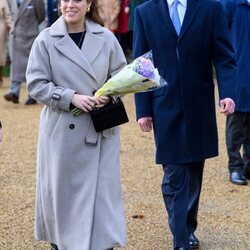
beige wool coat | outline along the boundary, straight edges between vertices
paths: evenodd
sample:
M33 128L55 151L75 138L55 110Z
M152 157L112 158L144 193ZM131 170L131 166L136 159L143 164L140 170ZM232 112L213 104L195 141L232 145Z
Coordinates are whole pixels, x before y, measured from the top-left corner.
M31 51L27 69L27 88L32 97L44 104L40 119L40 127L37 164L37 191L36 198L35 235L38 240L44 240L57 244L60 250L102 250L126 244L126 229L120 175L120 139L118 127L106 130L100 133L95 132L89 113L85 113L75 117L69 110L71 100L75 92L87 95L92 95L93 91L101 87L108 78L125 66L126 62L123 52L115 36L107 29L89 20L85 20L86 34L81 50L76 45L68 34L64 18L60 17L52 26L41 32L35 41Z
M6 62L6 55L8 31L11 27L11 22L10 13L7 0L0 0L0 67L3 66L5 66Z
M27 63L31 47L34 40L37 36L39 32L39 25L45 18L45 5L43 0L23 0L19 8L17 8L16 0L11 0L10 5L11 12L11 16L13 23L12 28L10 34L9 43L11 63L11 80L21 82L26 82L25 75Z
M117 18L119 14L120 10L120 0L98 0L98 6L99 14L103 21L105 26L106 27L111 30L113 30L117 29L118 25L118 21Z

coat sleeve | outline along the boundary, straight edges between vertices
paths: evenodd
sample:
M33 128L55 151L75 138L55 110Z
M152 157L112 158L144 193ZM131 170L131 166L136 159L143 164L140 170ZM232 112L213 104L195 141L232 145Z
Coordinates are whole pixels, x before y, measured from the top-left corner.
M7 1L5 1L4 16L5 14L6 26L9 31L11 28L11 16L9 7Z
M125 67L127 63L126 64L126 59L122 49L117 39L114 36L114 43L113 48L111 51L110 55L109 74L108 78L112 77L113 76L117 73L124 67ZM112 35L113 37L113 34Z
M51 81L51 73L50 60L48 51L48 47L45 41L47 41L49 37L44 36L44 32L42 31L34 42L31 50L29 58L26 72L27 88L29 93L32 97L45 105L61 110L70 111L70 104L75 91L71 89L62 87L57 85Z
M231 27L233 19L234 8L235 8L233 0L220 0L221 4L222 3L225 14L226 15L227 23L229 27L230 30L231 28Z
M220 100L228 97L235 99L234 97L236 73L236 69L235 52L232 45L230 37L229 29L226 21L226 17L223 12L223 8L220 2L216 2L216 5L214 15L214 33L213 42L214 40L213 47L213 61L215 66L217 79L218 83L219 93Z
M133 57L136 58L142 55L151 49L149 47L148 45L146 36L145 32L145 28L142 15L138 6L135 10L134 23L133 46ZM149 92L145 92L143 93L138 93L133 96L135 96L136 118L137 120L143 117L152 117L151 98L151 93Z

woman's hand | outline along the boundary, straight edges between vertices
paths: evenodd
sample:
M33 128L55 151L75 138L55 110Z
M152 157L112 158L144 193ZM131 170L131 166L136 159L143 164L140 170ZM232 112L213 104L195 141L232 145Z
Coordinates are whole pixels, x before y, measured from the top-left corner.
M84 95L75 94L72 99L72 101L71 101L74 106L84 111L84 112L88 112L93 110L94 108L100 106L98 105L103 105L104 100L103 98L101 99L96 97Z
M6 32L8 35L11 29L11 27L7 25L6 28Z
M96 108L100 108L104 106L110 101L110 97L106 96L99 96L101 97L96 97L100 104L95 106Z

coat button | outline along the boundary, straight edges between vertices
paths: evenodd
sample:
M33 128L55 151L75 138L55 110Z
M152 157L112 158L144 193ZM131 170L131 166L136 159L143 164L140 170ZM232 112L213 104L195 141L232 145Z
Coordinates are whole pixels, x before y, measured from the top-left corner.
M74 124L70 124L69 127L70 129L74 129L75 127L75 125Z

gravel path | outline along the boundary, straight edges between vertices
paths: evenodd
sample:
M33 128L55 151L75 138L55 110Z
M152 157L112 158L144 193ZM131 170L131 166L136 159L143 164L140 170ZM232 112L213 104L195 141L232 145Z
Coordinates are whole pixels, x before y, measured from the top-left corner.
M7 92L7 79L5 79L4 85L0 90L0 115L4 128L4 141L0 145L0 250L44 250L49 248L48 243L37 243L33 237L35 178L35 170L36 150L38 131L38 122L41 105L29 107L24 106L26 95L24 85L22 90L20 104L16 105L4 101L2 96ZM125 250L145 250L149 249L164 250L172 250L172 240L167 223L167 217L163 203L160 189L162 174L161 168L153 163L155 151L152 133L140 133L134 118L133 98L131 94L124 99L131 122L121 127L122 144L121 151L122 170L121 171L125 200L128 231L128 244ZM224 131L225 117L218 114L218 121L220 140L220 156L206 161L199 214L199 226L196 234L201 240L201 249L206 250L214 249L223 250L250 250L250 186L235 186L230 183L227 168L227 159L224 141Z

